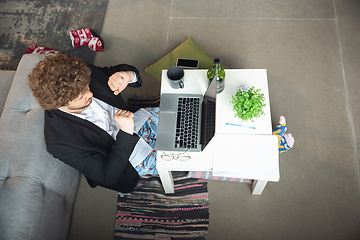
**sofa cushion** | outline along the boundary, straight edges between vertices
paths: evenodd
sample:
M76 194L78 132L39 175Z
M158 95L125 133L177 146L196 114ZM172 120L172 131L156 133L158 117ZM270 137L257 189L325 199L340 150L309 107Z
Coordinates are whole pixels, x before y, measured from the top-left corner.
M22 239L25 235L27 239L66 239L69 226L70 218L79 178L79 173L75 169L52 157L46 150L44 136L44 112L32 95L27 83L28 75L32 69L44 56L36 54L23 55L16 72L12 85L8 94L0 120L0 203L0 231L4 239Z

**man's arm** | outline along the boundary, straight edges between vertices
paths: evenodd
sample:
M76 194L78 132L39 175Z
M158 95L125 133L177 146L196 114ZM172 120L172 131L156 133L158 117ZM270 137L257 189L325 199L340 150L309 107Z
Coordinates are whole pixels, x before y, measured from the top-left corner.
M139 138L138 136L128 134L120 130L117 136L117 139L112 146L108 155L104 156L95 150L91 150L79 149L69 145L61 144L55 144L48 147L48 151L55 157L76 169L87 177L99 183L106 185L111 185L117 183L125 169L126 165L128 164L128 160Z
M141 87L143 82L142 81L141 77L140 77L138 69L136 67L126 64L119 64L119 65L108 67L96 67L100 70L105 74L106 74L109 79L113 74L114 74L117 72L127 71L131 71L135 73L136 75L137 81L134 83L130 83L129 86L132 87Z
M109 88L113 91L115 95L117 95L125 89L130 83L131 82L136 82L136 76L134 72L130 71L125 71L127 72L118 72L110 76L108 83Z

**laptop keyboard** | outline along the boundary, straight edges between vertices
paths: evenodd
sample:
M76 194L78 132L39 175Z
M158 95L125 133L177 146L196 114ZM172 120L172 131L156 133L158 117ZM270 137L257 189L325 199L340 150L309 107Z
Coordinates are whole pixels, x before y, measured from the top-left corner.
M198 137L199 119L199 112L200 98L186 98L180 97L178 100L178 109L176 129L175 143L175 147L180 148L185 148L190 149L197 148L199 141Z

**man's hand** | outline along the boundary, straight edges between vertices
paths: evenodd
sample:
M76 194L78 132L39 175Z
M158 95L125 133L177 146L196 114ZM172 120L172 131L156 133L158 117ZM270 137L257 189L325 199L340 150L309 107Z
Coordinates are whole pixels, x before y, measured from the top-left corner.
M109 79L108 84L110 88L114 93L116 95L117 95L126 88L130 81L135 78L135 73L131 71L122 72L121 70L121 72L117 72L112 75Z
M132 112L125 110L121 110L121 109L114 115L114 119L116 123L120 128L123 131L132 135L133 135L134 127L134 122L133 117L134 119L134 115Z

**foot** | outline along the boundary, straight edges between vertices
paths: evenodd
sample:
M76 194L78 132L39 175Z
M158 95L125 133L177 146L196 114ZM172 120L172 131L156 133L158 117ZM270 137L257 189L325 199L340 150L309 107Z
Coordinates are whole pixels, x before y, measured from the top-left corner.
M103 51L103 44L100 38L99 37L95 37L89 28L82 28L84 29L70 31L70 36L72 44L73 47L76 48L81 46L85 46L90 48L90 49L94 51L101 52Z
M280 116L279 122L276 128L274 129L273 130L273 135L277 135L280 138L282 138L284 135L287 129L286 120L284 116Z
M25 54L44 54L51 53L55 54L60 53L62 52L55 50L45 47L40 47L33 45L31 46L26 50Z
M72 42L72 46L75 48L76 48L83 45L80 45L85 41L89 40L93 37L94 37L89 28L85 28L78 30L74 30L70 31L70 37Z
M86 46L92 50L94 51L101 52L103 51L103 45L101 40L97 37L93 37L88 41L83 42L81 46Z
M285 152L291 149L294 145L295 140L291 133L286 133L279 143L279 153Z

